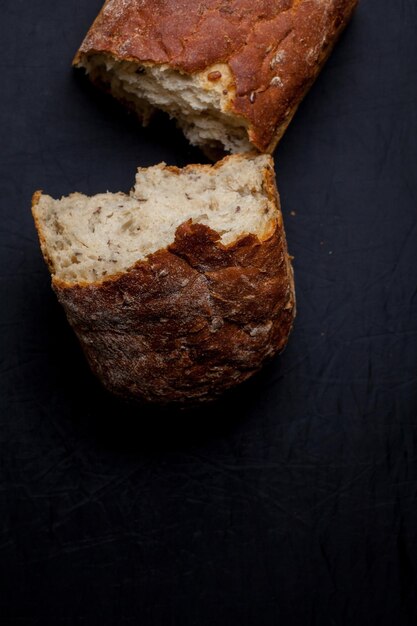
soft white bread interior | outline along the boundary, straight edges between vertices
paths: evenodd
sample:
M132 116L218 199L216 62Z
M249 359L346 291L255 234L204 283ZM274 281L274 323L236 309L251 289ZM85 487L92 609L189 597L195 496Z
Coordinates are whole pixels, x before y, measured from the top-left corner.
M207 70L190 75L171 68L167 65L153 65L139 64L132 61L119 61L106 54L95 54L87 56L81 56L77 65L84 68L94 82L101 84L115 97L134 109L146 125L154 108L162 110L175 118L191 144L214 150L221 149L227 152L238 153L251 151L251 144L248 138L248 123L230 108L235 95L234 81L228 65L222 63L211 66Z
M181 169L159 165L146 169L139 168L136 178L136 185L129 195L122 193L107 193L89 197L76 193L57 201L46 195L39 195L34 204L33 213L40 233L43 252L49 263L52 275L68 283L93 282L129 269L138 261L159 250L165 248L174 241L176 229L186 221L203 224L220 234L222 243L227 246L246 234L254 233L262 240L274 229L279 216L276 200L265 188L265 167L273 167L272 158L266 155L233 155L213 166L191 166Z

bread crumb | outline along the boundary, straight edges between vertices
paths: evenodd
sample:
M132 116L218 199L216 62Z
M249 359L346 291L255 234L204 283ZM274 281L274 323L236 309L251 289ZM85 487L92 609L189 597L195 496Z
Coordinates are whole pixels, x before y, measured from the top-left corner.
M277 75L278 76L273 77L272 81L271 79L270 85L273 87L283 87L283 81L281 77Z
M286 56L286 54L284 50L279 50L272 59L270 63L270 68L273 69L279 64L280 64L285 60Z

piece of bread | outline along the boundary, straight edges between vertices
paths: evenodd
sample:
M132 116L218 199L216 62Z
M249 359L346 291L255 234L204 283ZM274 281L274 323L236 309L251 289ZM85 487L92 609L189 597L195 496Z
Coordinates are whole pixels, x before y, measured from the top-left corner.
M271 153L286 129L303 97L319 73L335 42L350 18L357 0L182 0L107 0L76 55L73 65L85 68L91 79L133 109L146 125L154 108L161 109L176 119L191 143L200 146L207 152L219 150L235 153L254 149Z
M57 201L37 191L33 199L33 213L44 257L52 274L52 285L80 342L92 369L108 389L121 396L160 403L177 402L196 402L214 399L223 391L245 380L259 369L264 361L285 347L296 314L292 269L288 253L275 182L272 157L264 155L233 155L213 166L192 165L182 169L162 165L138 170L135 187L131 193L101 194L90 198L77 193Z

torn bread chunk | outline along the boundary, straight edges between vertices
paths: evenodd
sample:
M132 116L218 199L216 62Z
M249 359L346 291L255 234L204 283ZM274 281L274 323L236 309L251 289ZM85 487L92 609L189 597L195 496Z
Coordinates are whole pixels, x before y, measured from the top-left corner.
M52 284L80 341L92 369L108 389L121 396L161 403L188 403L214 399L223 391L245 380L260 368L265 359L282 350L286 344L295 314L295 301L292 269L287 250L271 156L248 154L228 157L214 166L194 165L180 169L163 165L138 170L135 187L130 194L108 193L89 197L76 193L57 201L37 191L33 200L33 213L43 253L52 275Z
M76 55L73 65L84 69L92 80L136 112L144 123L148 123L154 109L160 109L176 119L191 144L199 146L208 154L220 150L232 153L245 152L254 148L262 152L272 152L285 131L303 97L319 73L339 36L353 13L358 0L287 0L280 2L258 2L243 0L228 3L218 0L208 0L202 4L193 0L156 2L152 0L107 0Z

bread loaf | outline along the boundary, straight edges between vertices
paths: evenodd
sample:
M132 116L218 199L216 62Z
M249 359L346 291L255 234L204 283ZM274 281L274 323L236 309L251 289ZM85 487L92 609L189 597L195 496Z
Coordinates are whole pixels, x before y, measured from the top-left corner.
M100 194L90 198L77 193L57 201L37 191L33 199L33 213L44 257L52 275L52 285L78 338L93 371L110 391L125 397L159 403L192 403L214 399L223 391L245 380L260 368L265 360L284 348L294 320L295 302L292 269L287 249L271 157L264 155L233 155L213 166L193 165L181 170L163 165L138 170L135 187L130 194Z
M357 4L356 0L196 0L107 0L74 59L75 66L84 68L92 79L134 110L146 125L155 108L163 110L176 119L191 143L202 147L207 152L222 150L233 153L255 149L271 153L287 127L304 95L316 77Z

